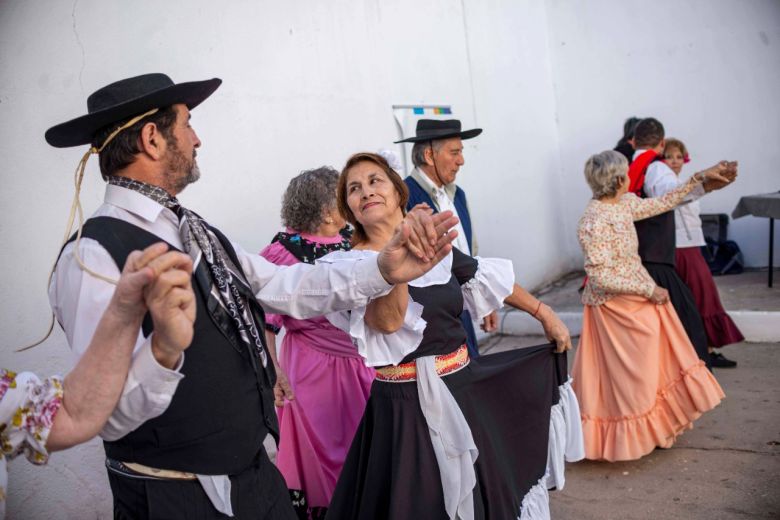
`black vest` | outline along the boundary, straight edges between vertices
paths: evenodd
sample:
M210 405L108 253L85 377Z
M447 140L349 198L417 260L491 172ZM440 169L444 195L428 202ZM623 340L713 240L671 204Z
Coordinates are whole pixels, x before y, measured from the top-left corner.
M638 253L643 263L654 263L665 264L675 267L676 232L674 210L670 210L662 214L634 222L638 238ZM642 194L644 198L648 198L643 188Z
M272 388L275 382L275 374L271 362L264 370L254 354L243 347L232 332L232 324L216 323L207 309L208 296L193 282L197 305L193 342L186 351L181 373L185 376L180 382L169 406L163 414L146 422L119 440L104 443L107 456L125 462L137 462L151 467L215 475L240 473L253 462L268 432L278 438L278 424L274 408ZM106 249L121 270L129 253L164 240L125 221L108 217L97 217L87 220L81 237L95 239ZM244 294L254 314L261 334L265 327L264 313L253 294ZM211 228L237 268L241 269L234 250L227 239L217 229ZM152 328L151 318L147 314L142 331L148 336Z

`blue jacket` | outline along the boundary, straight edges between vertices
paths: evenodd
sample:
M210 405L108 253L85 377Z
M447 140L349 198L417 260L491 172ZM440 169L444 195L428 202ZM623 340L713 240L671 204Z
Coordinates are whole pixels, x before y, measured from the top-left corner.
M472 228L465 193L459 186L455 191L454 204L466 237L469 248L468 255L473 254ZM407 211L419 203L427 203L436 213L438 211L428 192L411 176L407 176L404 180L409 190L409 200L407 204Z

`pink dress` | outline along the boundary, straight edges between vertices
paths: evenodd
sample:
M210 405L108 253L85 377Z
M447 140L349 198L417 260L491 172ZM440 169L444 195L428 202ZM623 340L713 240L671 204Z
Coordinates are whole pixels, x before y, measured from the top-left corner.
M349 336L332 325L323 317L300 320L286 316L269 314L266 321L271 327L284 328L285 332L279 356L279 363L289 379L295 398L277 410L280 426L280 439L277 460L277 465L293 495L294 506L304 496L308 517L319 518L329 503L353 437L362 416L375 374L373 369L365 366ZM290 232L278 234L276 239L259 254L277 265L292 265L305 259L308 263L331 251L349 247L343 236L325 237ZM290 252L291 238L293 245L307 244L306 255L296 248L297 256Z

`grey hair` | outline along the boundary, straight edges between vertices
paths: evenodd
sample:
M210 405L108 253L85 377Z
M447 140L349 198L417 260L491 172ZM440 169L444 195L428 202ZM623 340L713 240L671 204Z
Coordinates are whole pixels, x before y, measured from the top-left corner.
M314 233L321 224L325 211L336 208L336 194L339 172L330 166L323 166L318 168L304 171L291 180L285 192L282 200L281 217L282 223L287 227L299 232Z
M584 171L586 180L592 191L594 199L599 199L616 195L622 182L627 182L628 163L626 157L620 153L612 150L608 150L591 156L586 162Z
M442 146L443 146L444 140L435 140L431 141L415 142L411 153L412 162L415 167L423 166L427 164L425 157L425 150L429 148L432 144L434 151L439 151Z

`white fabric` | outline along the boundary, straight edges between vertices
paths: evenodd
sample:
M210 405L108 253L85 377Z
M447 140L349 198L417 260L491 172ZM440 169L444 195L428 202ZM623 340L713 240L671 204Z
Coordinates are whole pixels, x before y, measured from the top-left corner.
M206 494L215 508L221 513L231 517L234 516L230 497L231 493L231 482L228 476L224 475L197 475L198 480L202 486Z
M504 300L512 293L515 281L515 277L512 262L506 259L474 257L478 262L478 267L474 278L461 286L464 300L464 308L469 311L475 320L480 320L495 310L502 308Z
M236 244L232 244L249 282L259 301L267 311L302 318L321 315L325 312L365 305L370 299L387 293L392 288L381 276L376 262L357 258L334 265L316 266L301 263L293 266L278 266L255 254L248 254ZM72 242L63 250L49 288L49 298L53 311L64 330L70 346L77 360L84 353L95 331L99 318L107 308L115 286L83 272L75 260ZM119 439L145 422L160 415L166 410L182 376L179 372L184 356L175 370L168 370L157 363L151 352L151 336L145 340L140 332L125 386L116 408L100 436L109 441ZM119 186L107 185L104 202L93 215L118 218L153 233L177 248L182 249L177 217L172 211L139 193ZM85 238L80 241L79 252L85 264L98 273L118 279L120 272L110 255L97 241ZM225 476L218 488L227 480L227 497L230 483Z
M565 460L568 462L577 462L585 458L584 441L579 404L575 393L572 386L573 379L570 377L567 382L559 386L559 404L561 405L566 426L566 437Z
M547 485L547 475L545 475L530 489L523 499L520 513L517 520L550 520L551 516L549 506L549 495Z
M447 387L435 370L435 356L426 356L416 359L417 385L420 405L428 427L441 478L445 508L450 519L469 520L474 519L473 498L473 491L476 481L474 466L478 453L470 428L457 403Z
M548 450L547 472L548 474L547 487L562 490L565 484L565 462L575 462L584 458L584 442L578 402L571 385L572 380L570 377L567 382L559 386L559 402L551 408L550 431Z
M679 206L675 209L676 243L676 247L680 248L704 246L706 244L703 233L700 215L700 205L698 201L694 200L687 204ZM683 180L678 177L678 185L684 184L687 180Z
M409 282L408 285L420 288L435 285L447 284L452 276L451 268L452 269L453 256L450 252L445 258L423 275ZM335 251L316 260L316 263L335 263L347 260L347 261L362 260L375 262L378 255L378 251L353 249L348 251Z
M648 167L645 175L644 190L649 197L656 198L662 196L678 187L678 180L676 175L667 164L662 161L654 161ZM705 193L704 189L701 184L699 184L682 200L685 202L690 202L702 197ZM635 159L647 150L637 150L633 157Z
M375 367L399 364L406 356L417 348L422 340L426 323L422 316L423 307L409 298L407 309L402 327L396 332L389 334L380 333L365 324L366 306L347 311L327 314L326 317L333 325L346 332L351 336L359 354L364 360L366 366Z
M452 190L453 196L451 197L445 186L439 187L423 172L418 167L419 176L414 176L423 182L423 188L431 194L431 197L439 212L443 212L448 210L460 218L454 204L454 190ZM455 227L458 233L453 245L466 254L470 254L471 249L464 230L460 221Z

